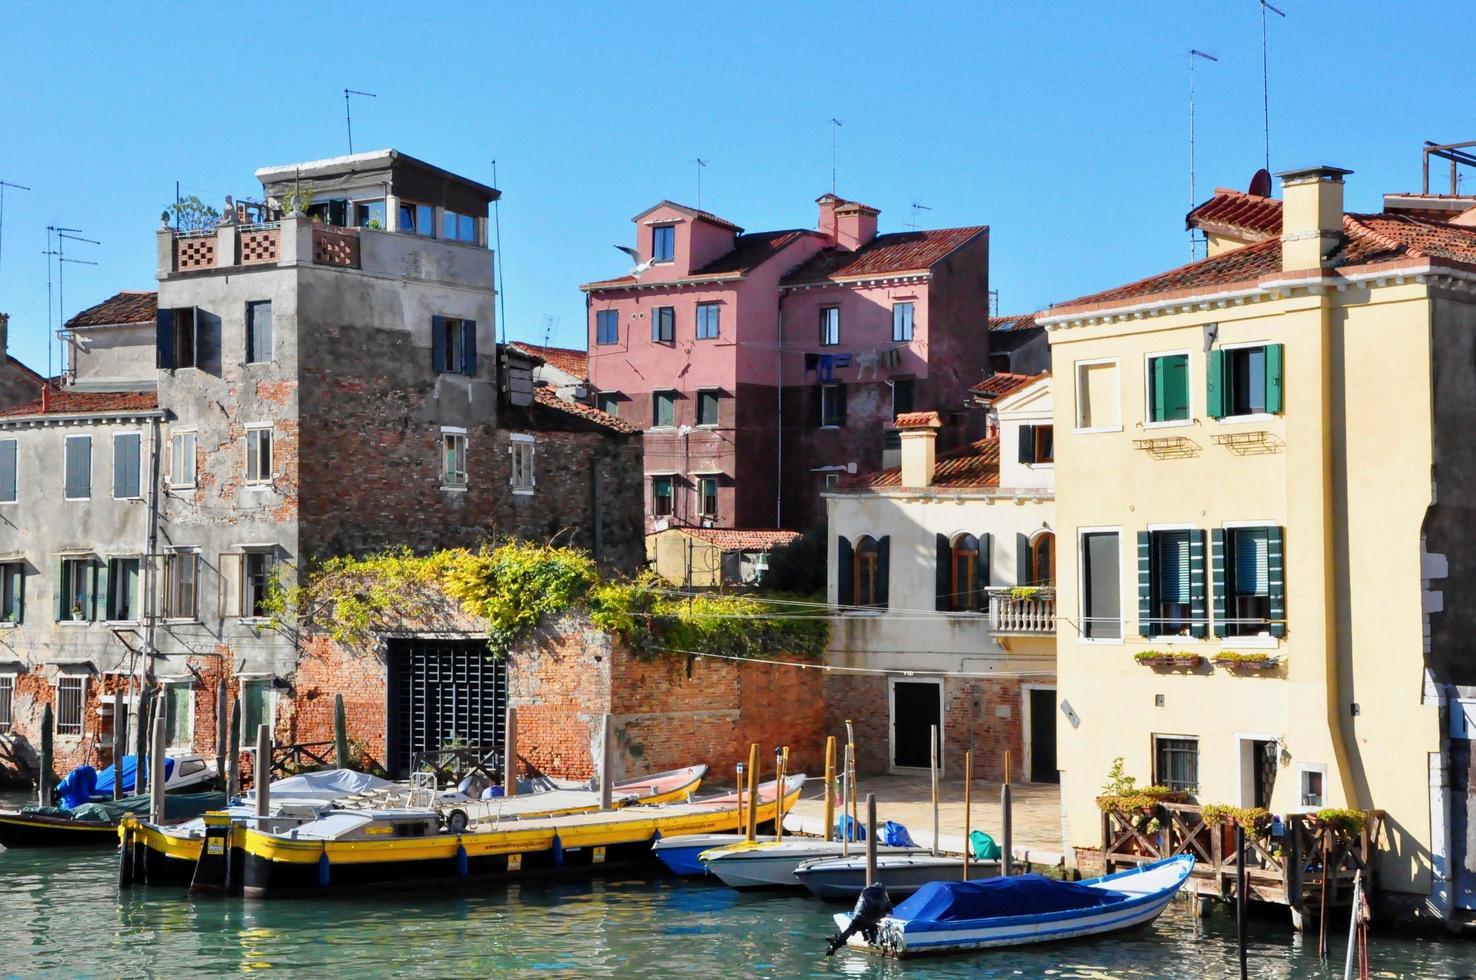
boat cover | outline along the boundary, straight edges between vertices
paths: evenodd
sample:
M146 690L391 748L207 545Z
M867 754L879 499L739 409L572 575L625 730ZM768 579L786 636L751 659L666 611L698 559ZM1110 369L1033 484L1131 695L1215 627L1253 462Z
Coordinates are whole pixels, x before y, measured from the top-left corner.
M890 918L907 922L909 928L926 928L927 924L1042 914L1091 908L1123 900L1129 896L1121 892L1053 879L1037 874L964 882L940 881L926 883L912 896L896 906Z
M393 787L394 783L369 774L347 769L332 769L305 773L273 781L270 786L270 795L296 799L333 800L348 796ZM245 794L246 799L254 799L254 789Z
M112 796L116 767L110 765L97 774L97 780L93 790L93 795ZM124 755L122 762L123 790L136 789L137 760L135 755ZM166 756L164 763L166 781L172 773L175 762L173 758ZM149 764L148 757L144 756L145 772Z
M55 795L63 809L69 810L88 802L94 794L97 777L96 769L90 765L84 765L75 768L62 779L55 789Z
M23 807L20 812L48 816L66 816L78 821L114 823L129 813L139 815L148 814L150 797L146 794L81 804L69 810L58 807ZM193 794L167 794L165 800L165 822L172 822L197 817L208 811L225 807L225 795L219 791Z

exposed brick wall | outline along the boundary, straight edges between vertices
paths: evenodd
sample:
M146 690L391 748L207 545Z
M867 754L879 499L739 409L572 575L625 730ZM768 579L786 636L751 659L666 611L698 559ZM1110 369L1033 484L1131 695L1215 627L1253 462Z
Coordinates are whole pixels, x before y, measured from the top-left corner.
M889 743L888 687L886 676L827 672L825 676L826 734L835 736L838 744L837 765L843 765L845 737L845 721L849 719L855 732L858 776L885 774L890 770Z

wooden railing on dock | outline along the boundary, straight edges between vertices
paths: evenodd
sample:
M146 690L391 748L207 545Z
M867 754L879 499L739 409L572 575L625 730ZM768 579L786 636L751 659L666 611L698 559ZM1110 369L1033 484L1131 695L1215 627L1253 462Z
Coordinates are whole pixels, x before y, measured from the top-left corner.
M334 768L337 764L334 758L334 741L325 741L274 746L272 751L271 766L271 777L288 775L310 769L321 768Z
M1315 916L1322 906L1322 891L1327 890L1327 908L1350 903L1354 875L1362 870L1366 888L1374 887L1376 855L1385 811L1367 810L1362 828L1357 833L1319 821L1311 813L1284 816L1279 837L1270 823L1246 830L1246 867L1247 897L1253 900L1288 905L1300 913ZM1224 899L1234 898L1237 878L1236 823L1227 816L1207 821L1200 805L1165 803L1131 813L1113 809L1103 813L1104 862L1108 873L1186 853L1195 856L1195 871L1186 886L1192 892Z
M502 748L496 745L477 745L426 751L415 753L412 759L412 772L434 772L439 784L456 786L469 774L478 773L488 780L502 780L503 771Z

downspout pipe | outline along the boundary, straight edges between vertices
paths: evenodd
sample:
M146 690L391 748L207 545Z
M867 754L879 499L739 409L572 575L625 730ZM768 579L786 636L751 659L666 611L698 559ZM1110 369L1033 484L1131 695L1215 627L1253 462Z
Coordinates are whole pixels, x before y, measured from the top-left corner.
M148 611L145 640L144 680L151 684L155 677L155 669L158 609L157 580L155 565L158 548L161 480L160 455L160 419L156 416L151 419L150 438L150 461L148 519L147 558L144 565L145 583L145 606Z
M775 528L783 527L782 512L782 485L784 469L783 460L783 388L782 365L783 342L782 298L781 294L776 311L776 342L775 346L776 360L776 496Z

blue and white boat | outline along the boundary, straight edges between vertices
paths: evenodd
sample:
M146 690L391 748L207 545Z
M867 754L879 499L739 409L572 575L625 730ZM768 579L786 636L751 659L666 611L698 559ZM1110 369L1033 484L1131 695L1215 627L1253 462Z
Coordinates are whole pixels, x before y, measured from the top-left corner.
M659 839L652 846L653 853L673 874L683 876L701 876L707 873L706 867L699 859L699 855L708 850L746 842L747 836L743 833L682 835ZM755 840L761 842L773 842L773 835L758 835Z
M899 957L1018 946L1077 939L1133 929L1153 923L1191 874L1195 859L1190 855L1181 855L1134 869L1075 883L1030 875L965 882L940 881L928 883L875 924L851 931L851 914L836 914L835 919L848 946Z

